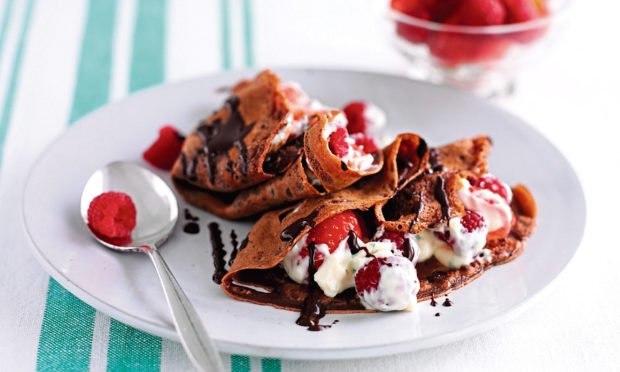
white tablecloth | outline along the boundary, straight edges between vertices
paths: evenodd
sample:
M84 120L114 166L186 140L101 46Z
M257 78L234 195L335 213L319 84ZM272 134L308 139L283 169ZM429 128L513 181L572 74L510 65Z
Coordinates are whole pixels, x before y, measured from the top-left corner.
M620 207L615 191L620 183L619 168L620 49L618 45L620 5L610 1L594 0L574 3L570 27L546 57L521 75L514 95L494 102L524 118L548 137L570 159L582 181L588 203L587 230L577 255L540 301L516 319L493 330L462 341L422 351L379 358L320 362L249 359L249 370L292 371L423 370L442 371L467 370L618 370L620 366L620 295L620 287L616 265L620 259L614 218ZM30 253L21 220L21 194L28 170L38 155L69 123L89 6L97 6L102 0L0 0L0 174L0 370L17 371L37 369L38 350L49 278ZM376 0L319 0L311 1L241 0L201 1L187 0L166 3L163 82L171 82L219 71L225 68L301 66L330 67L403 72L405 63L376 30ZM112 36L109 100L118 100L130 93L131 63L136 16L150 2L143 0L117 1L114 10L115 28ZM97 312L89 364L91 370L106 370L110 318ZM190 366L179 344L163 340L159 365L162 370L185 370ZM230 16L230 60L222 56L222 5L228 5ZM228 367L237 368L229 355L222 355Z

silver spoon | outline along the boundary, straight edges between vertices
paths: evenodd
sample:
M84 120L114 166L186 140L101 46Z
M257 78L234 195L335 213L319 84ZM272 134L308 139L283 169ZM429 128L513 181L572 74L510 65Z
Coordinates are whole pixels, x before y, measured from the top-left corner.
M89 205L93 198L107 191L120 191L129 195L135 204L137 212L137 224L132 233L132 242L127 245L100 238L93 233L94 238L108 248L123 252L143 252L149 256L154 265L160 280L176 328L182 343L190 359L199 371L224 371L220 357L198 316L194 308L174 277L158 250L174 229L178 216L178 205L174 194L165 182L152 172L136 164L127 162L113 162L94 172L85 185L81 198L81 216L88 226L87 213Z

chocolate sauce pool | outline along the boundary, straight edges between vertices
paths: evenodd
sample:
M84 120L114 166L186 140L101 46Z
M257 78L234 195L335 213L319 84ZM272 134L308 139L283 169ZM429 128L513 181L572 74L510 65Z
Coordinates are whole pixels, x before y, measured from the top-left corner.
M185 218L188 222L184 225L183 230L186 233L194 235L194 234L198 234L200 231L200 227L198 223L199 219L197 216L192 215L189 209L185 208L184 211L184 216Z
M299 317L295 323L302 326L306 326L309 331L319 331L331 327L331 325L319 325L320 319L324 317L326 309L324 304L321 303L322 291L314 279L314 275L316 271L314 259L315 251L315 243L313 242L308 245L309 262L308 275L309 278L308 293Z
M233 251L232 249L231 254L228 262L229 268L233 263L238 253L238 245L237 236L235 230L233 229L230 234L231 242L232 247L233 245Z
M184 225L183 230L185 233L193 235L197 234L200 232L200 228L198 224L195 222L189 222Z
M226 263L224 259L226 252L222 241L221 232L218 223L212 221L208 226L210 233L210 237L212 248L212 254L214 266L214 273L212 278L215 283L221 284L222 279L227 272L225 268Z

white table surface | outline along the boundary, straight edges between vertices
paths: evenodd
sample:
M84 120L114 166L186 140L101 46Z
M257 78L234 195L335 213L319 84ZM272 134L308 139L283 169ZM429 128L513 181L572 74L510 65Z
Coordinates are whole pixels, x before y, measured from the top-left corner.
M620 69L619 24L620 5L609 0L575 1L570 27L545 58L520 75L515 94L494 102L524 118L548 137L570 160L581 179L586 194L588 211L586 231L580 249L569 266L540 301L516 319L489 332L458 342L428 350L380 358L320 362L282 361L282 371L424 370L441 371L466 370L616 370L620 368L620 295L620 283L617 265L620 261L615 217L620 208L616 191L619 184ZM21 192L28 169L42 149L65 128L72 96L85 1L64 1L62 7L52 0L38 0L20 77L0 171L0 370L34 370L48 278L30 253L19 216ZM404 62L375 31L374 1L292 1L254 0L254 45L256 65L260 67L298 66L333 67L399 72L404 70ZM218 42L205 14L217 13L216 2L170 1L169 7L165 80L171 82L220 71L219 55L214 57L209 47ZM130 20L135 1L121 1L112 78L111 98L116 100L126 95ZM18 24L8 29L5 51L0 57L0 102L4 102L7 90ZM181 370L189 366L177 345L163 345L174 350L164 370ZM233 46L233 66L239 69L243 64L240 48ZM15 1L17 12L25 2ZM252 358L252 370L257 369L256 358ZM240 35L233 27L233 40ZM234 14L238 2L231 1ZM0 2L0 13L4 8L5 0Z

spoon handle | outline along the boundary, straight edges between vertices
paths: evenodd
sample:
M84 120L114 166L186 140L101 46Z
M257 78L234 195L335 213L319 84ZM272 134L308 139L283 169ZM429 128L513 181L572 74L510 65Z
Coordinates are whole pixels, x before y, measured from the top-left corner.
M198 370L203 371L224 371L220 357L197 314L193 306L181 288L158 250L155 246L143 246L141 250L149 256L155 267L171 312L173 320L182 343L190 359Z

